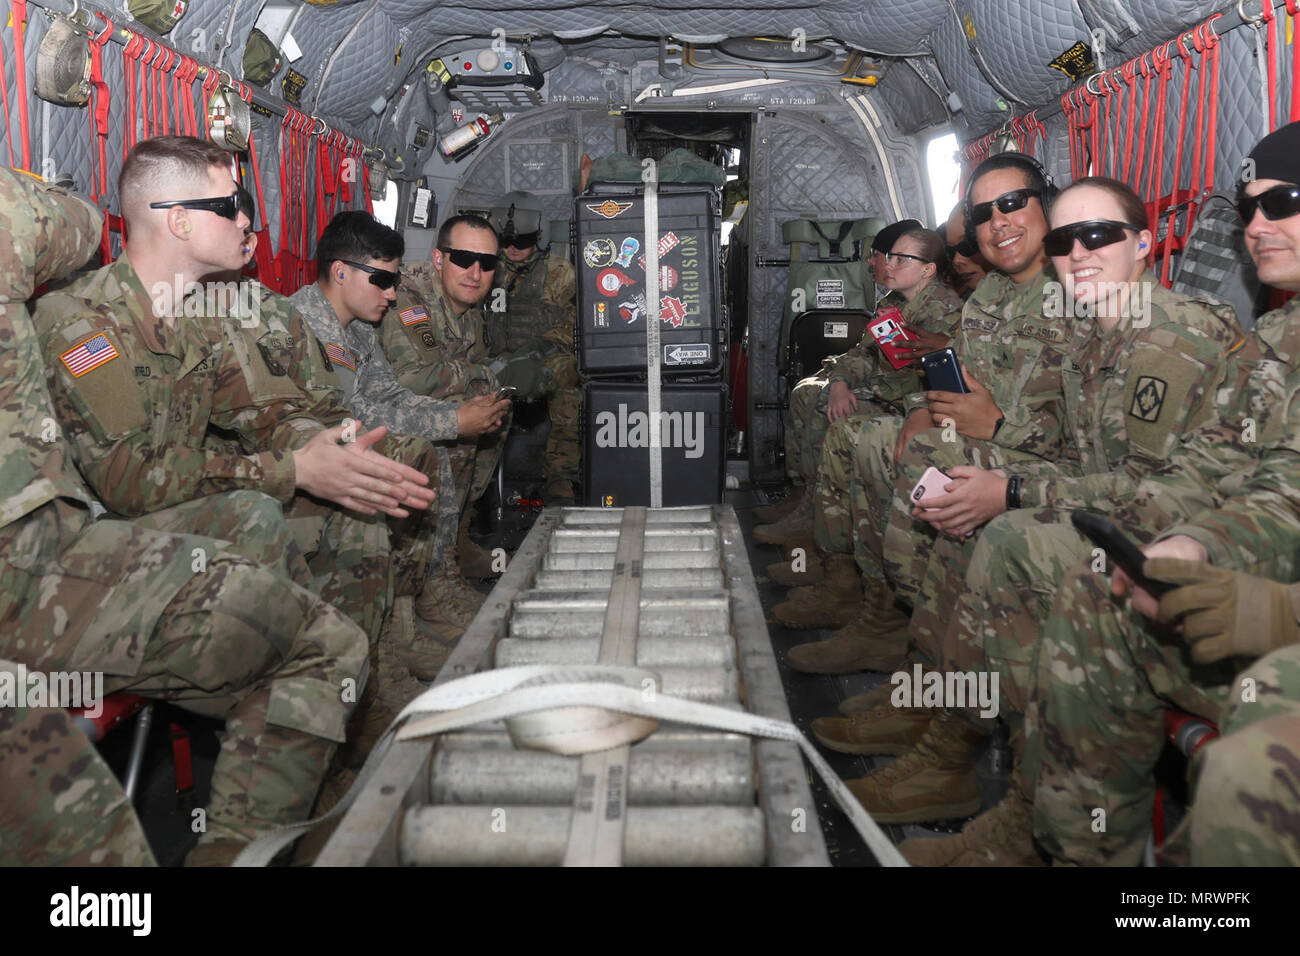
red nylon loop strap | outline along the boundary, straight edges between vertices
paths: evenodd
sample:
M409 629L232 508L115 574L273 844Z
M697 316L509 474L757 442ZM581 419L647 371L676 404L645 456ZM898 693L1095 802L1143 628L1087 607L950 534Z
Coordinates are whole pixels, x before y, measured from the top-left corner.
M27 16L27 0L13 0L12 8L14 40L15 82L20 124L22 168L31 172L31 163L27 86L25 62L25 42L24 35Z

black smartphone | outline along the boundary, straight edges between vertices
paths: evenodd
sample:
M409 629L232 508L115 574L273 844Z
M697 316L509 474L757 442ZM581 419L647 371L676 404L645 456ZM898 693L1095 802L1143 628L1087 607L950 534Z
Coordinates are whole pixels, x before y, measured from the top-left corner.
M921 361L927 378L928 390L935 391L944 391L964 394L968 392L962 373L960 364L953 349L948 347L923 355Z
M1139 548L1106 518L1094 513L1083 510L1072 510L1071 521L1078 530L1106 552L1107 556L1137 584L1157 598L1174 589L1175 585L1147 578L1142 572L1146 558Z

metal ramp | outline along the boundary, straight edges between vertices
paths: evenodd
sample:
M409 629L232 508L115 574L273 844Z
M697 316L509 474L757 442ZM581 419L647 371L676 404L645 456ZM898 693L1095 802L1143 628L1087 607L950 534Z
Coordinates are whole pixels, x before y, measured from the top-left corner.
M504 722L496 719L417 740L395 740L363 787L315 865L830 865L797 744L665 722L645 738L591 753L554 753L519 747ZM606 663L641 668L659 681L651 692L788 723L790 718L736 516L729 505L662 509L549 509L539 518L433 686L500 668L541 665L558 670Z

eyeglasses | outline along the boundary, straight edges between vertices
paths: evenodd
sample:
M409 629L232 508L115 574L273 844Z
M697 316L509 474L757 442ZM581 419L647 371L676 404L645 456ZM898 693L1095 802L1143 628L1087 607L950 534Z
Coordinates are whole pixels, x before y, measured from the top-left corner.
M1280 185L1266 190L1255 196L1240 195L1237 201L1237 209L1244 223L1249 224L1253 219L1257 209L1262 209L1266 219L1273 220L1288 218L1300 213L1300 186L1290 185Z
M466 250L440 247L440 251L447 255L451 262L459 268L468 270L477 262L484 272L492 272L497 268L499 261L499 256L495 254L478 253Z
M1004 216L1026 207L1029 198L1039 197L1041 202L1041 192L1035 189L1023 188L1005 193L990 201L972 205L970 212L970 221L973 226L978 227L992 218L994 205Z
M977 249L970 243L964 239L955 245L949 245L945 244L945 253L950 263L958 255L968 258L973 258L977 253Z
M400 281L401 277L399 272L381 269L350 260L338 260L345 264L361 270L369 274L368 282L382 290L396 289Z
M508 248L513 248L522 250L531 248L537 245L540 233L537 231L528 233L518 234L508 236L503 238L503 245Z
M166 201L150 202L150 208L157 209L173 207L180 207L197 210L205 210L232 221L236 220L239 214L238 192L227 196L210 198Z
M929 264L934 261L916 255L901 253L891 253L884 253L884 258L887 264L892 265L903 265L908 260L914 261L925 264Z
M1043 249L1050 256L1065 256L1070 254L1076 240L1082 243L1085 249L1094 250L1123 241L1126 231L1139 232L1138 227L1128 223L1106 220L1091 220L1058 227L1047 232L1043 240Z

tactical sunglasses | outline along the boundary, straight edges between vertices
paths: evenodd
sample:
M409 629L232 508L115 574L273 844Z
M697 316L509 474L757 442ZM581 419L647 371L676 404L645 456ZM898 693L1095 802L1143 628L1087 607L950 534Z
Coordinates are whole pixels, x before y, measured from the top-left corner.
M492 272L497 268L499 261L499 256L495 254L478 253L465 250L439 247L440 251L447 255L451 262L459 268L468 270L477 262L484 272Z
M1061 226L1047 232L1043 240L1043 247L1048 256L1064 256L1069 255L1076 239L1088 250L1094 250L1120 242L1125 238L1126 231L1139 232L1139 228L1129 223L1106 220L1091 220Z
M233 221L237 219L239 212L238 191L228 196L210 198L166 201L150 202L150 208L157 209L173 207L181 207L189 209L210 211L223 218Z
M1257 209L1261 209L1266 219L1273 220L1288 218L1300 213L1300 186L1292 185L1280 185L1266 190L1255 196L1240 195L1237 201L1237 209L1244 223L1249 224L1253 218Z
M396 289L400 281L401 277L399 272L381 269L350 260L338 260L345 264L361 270L369 274L368 282L382 290Z
M990 201L972 205L970 213L970 223L976 227L992 219L994 205L1004 216L1026 207L1029 198L1039 197L1041 202L1041 191L1029 188L1022 188L1005 193Z
M884 258L889 265L900 265L905 263L898 260L910 260L925 264L929 264L933 261L916 255L901 253L884 253Z
M537 245L540 233L537 231L519 234L508 236L503 239L503 245L508 248L513 248L522 250L531 248Z
M953 261L958 254L967 258L972 258L976 255L977 251L975 247L964 239L955 245L949 245L945 244L945 253L949 261Z

